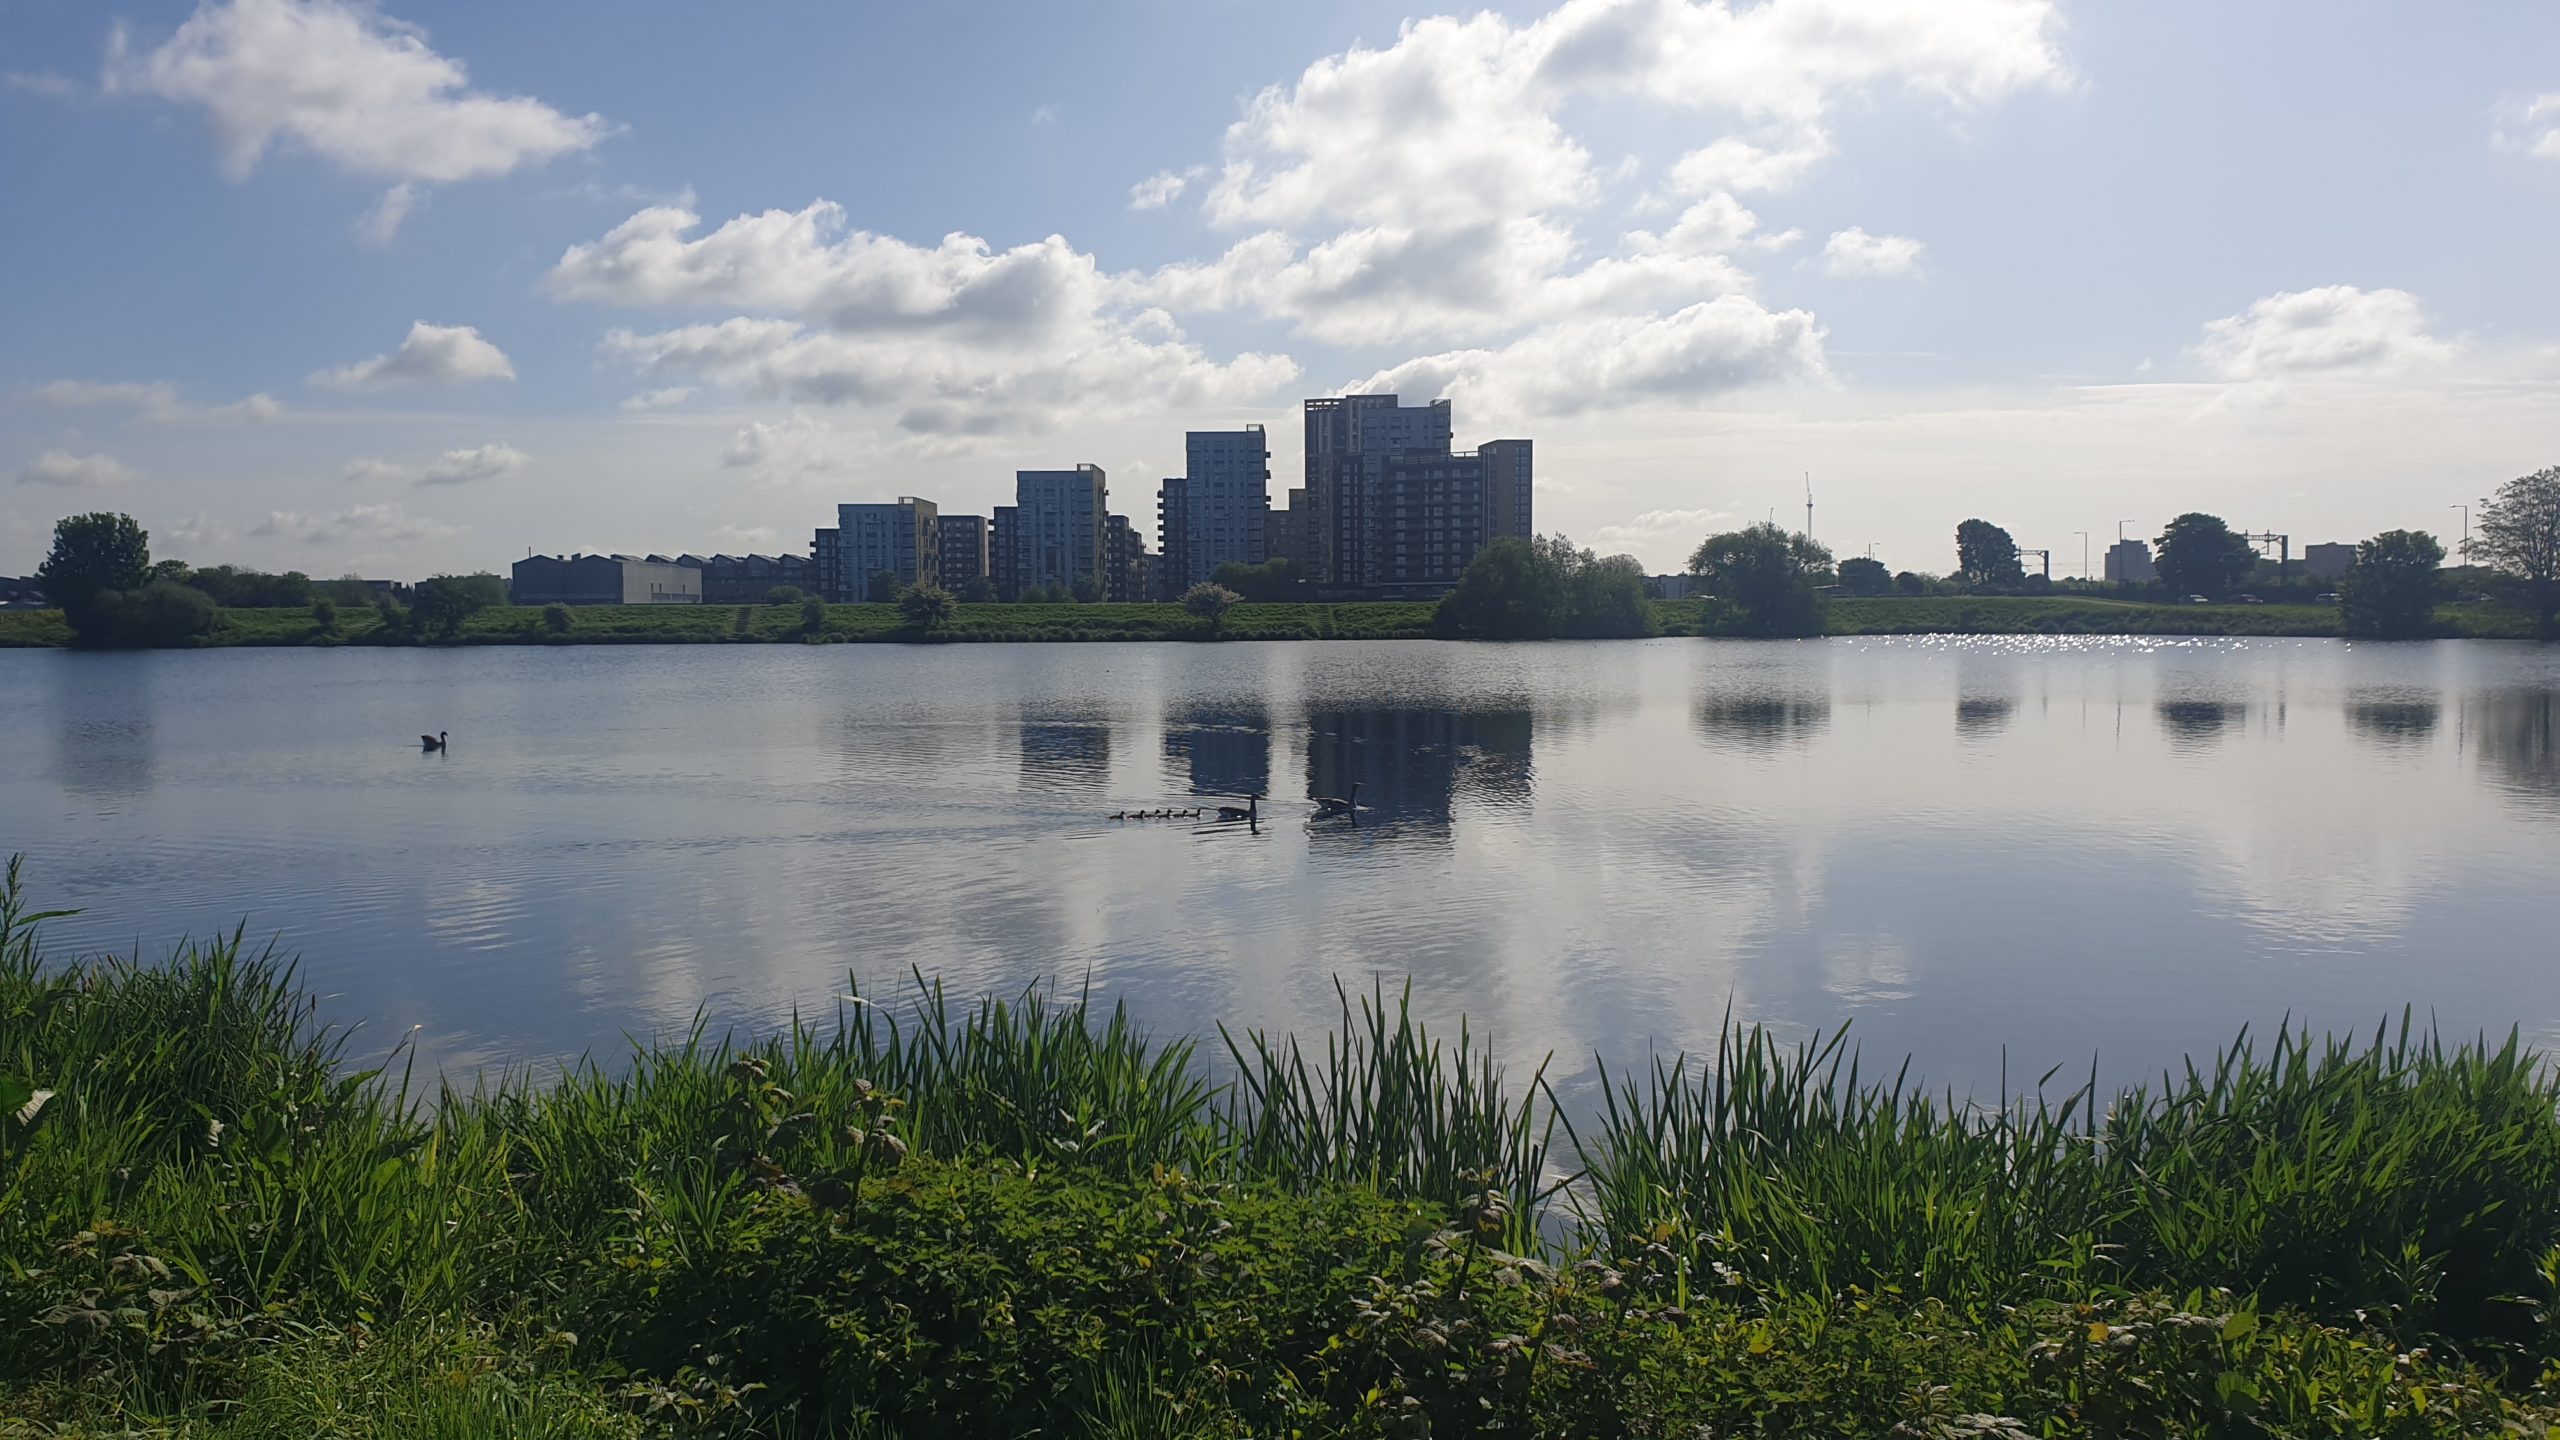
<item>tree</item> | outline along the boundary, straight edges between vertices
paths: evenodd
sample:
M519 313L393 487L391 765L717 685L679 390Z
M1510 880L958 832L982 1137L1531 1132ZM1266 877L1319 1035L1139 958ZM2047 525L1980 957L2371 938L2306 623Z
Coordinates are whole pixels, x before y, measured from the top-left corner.
M769 590L764 597L764 604L775 606L787 606L800 603L805 597L805 593L800 587L789 585L780 585Z
M970 578L963 586L958 594L958 598L962 603L977 604L990 603L994 598L994 590L992 582L987 576L979 575Z
M220 607L202 591L161 578L134 590L101 592L94 603L87 629L77 637L85 644L145 647L178 645L211 633L223 623Z
M339 623L337 603L326 595L320 595L312 601L310 609L316 632L322 635L333 635L337 632Z
M801 628L805 635L814 636L824 630L828 616L828 605L823 599L812 596L803 601L801 607Z
M129 515L97 512L64 518L57 523L51 550L34 577L49 602L61 610L76 637L93 624L98 602L102 594L140 589L149 581L150 561L147 535Z
M1434 625L1445 633L1497 639L1542 638L1552 634L1565 603L1564 578L1550 556L1541 552L1533 541L1503 536L1480 550L1464 569L1457 585L1438 603Z
M1284 602L1300 599L1306 586L1286 557L1274 557L1258 564L1249 565L1229 561L1216 567L1209 582L1230 590L1244 600L1256 602Z
M2353 562L2337 584L2342 626L2347 634L2390 639L2420 638L2432 632L2434 606L2441 592L2444 549L2430 534L2394 529L2359 544Z
M871 603L889 603L894 601L901 587L900 579L895 572L883 570L874 572L869 576L866 585L866 598Z
M955 605L952 596L937 583L930 580L923 580L901 592L897 602L902 614L909 624L920 631L931 632L942 628L953 616Z
M1905 570L1896 574L1894 578L1894 588L1900 594L1908 596L1919 596L1926 593L1928 583L1926 578L1913 571Z
M2008 530L1977 518L1963 521L1957 528L1958 574L1973 588L2015 587L2023 583L2024 575L2018 547Z
M1807 636L1821 633L1823 610L1816 579L1830 570L1831 553L1808 536L1786 532L1774 524L1765 522L1708 537L1691 556L1689 570L1706 593L1739 606L1745 613L1745 629L1766 636Z
M549 633L557 635L569 633L573 627L574 619L572 613L566 604L555 602L545 605L542 620Z
M1190 587L1181 598L1181 605L1187 613L1206 622L1213 637L1220 634L1226 614L1242 597L1235 591L1215 582L1201 582Z
M407 637L410 624L410 612L399 604L391 595L385 594L376 597L374 601L380 632L386 639L399 640Z
M2219 596L2237 587L2255 564L2255 552L2218 517L2191 511L2172 520L2157 541L2155 564L2160 579L2175 595L2196 594Z
M1642 564L1629 554L1597 557L1589 550L1574 551L1561 534L1553 539L1566 577L1567 608L1557 627L1560 634L1582 637L1640 637L1654 633L1655 625Z
M2487 565L2521 582L2536 622L2537 637L2548 640L2560 634L2560 467L2553 467L2510 481L2482 505L2477 531L2465 548L2465 557Z
M1100 602L1104 597L1104 587L1102 581L1094 575L1086 574L1075 576L1068 589L1068 596L1074 603L1087 604Z
M489 575L454 576L439 575L420 582L414 589L411 617L417 627L448 640L457 638L469 617L492 605L487 582L497 579Z
M1894 582L1884 563L1867 556L1855 556L1841 561L1838 566L1839 584L1845 594L1864 597L1885 595L1892 590Z

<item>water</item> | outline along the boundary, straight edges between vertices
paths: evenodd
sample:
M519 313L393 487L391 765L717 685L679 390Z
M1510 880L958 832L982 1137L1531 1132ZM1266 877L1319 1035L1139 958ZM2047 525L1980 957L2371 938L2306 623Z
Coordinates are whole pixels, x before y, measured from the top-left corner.
M625 1036L831 1010L852 971L877 992L919 969L969 996L1047 979L1125 1000L1158 1030L1324 1028L1336 983L1412 982L1423 1014L1467 1017L1515 1059L1552 1052L1567 1087L1588 1086L1592 1061L1709 1044L1726 1013L1800 1034L1851 1020L1869 1055L1911 1056L1931 1080L1977 1091L2057 1065L2129 1078L2286 1016L2361 1028L2410 1004L2445 1027L2560 1041L2560 652L2506 644L1924 638L1785 643L1048 645L163 652L122 656L0 651L0 849L26 852L36 899L87 910L54 928L58 947L162 954L181 936L245 928L288 952L377 1052L407 1031L449 1072L618 1052ZM1260 828L1106 818L1199 791L1269 793ZM1357 822L1312 818L1307 794L1340 794L1360 781ZM421 730L452 731L451 754L420 754Z

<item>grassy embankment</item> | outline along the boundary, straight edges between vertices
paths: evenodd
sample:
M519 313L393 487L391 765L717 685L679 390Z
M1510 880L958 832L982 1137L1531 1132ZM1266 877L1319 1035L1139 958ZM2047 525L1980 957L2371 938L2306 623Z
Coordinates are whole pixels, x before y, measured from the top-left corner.
M2326 636L2338 634L2336 611L2332 606L2139 604L2074 596L1845 599L1830 603L1828 630L1835 635L1935 634L2088 634ZM568 633L550 633L537 607L498 607L471 617L459 644L796 643L810 640L797 606L576 606ZM937 641L1145 641L1207 638L1204 625L1174 605L989 605L962 605ZM1339 604L1241 604L1231 611L1222 630L1226 640L1429 638L1434 606L1418 602L1359 602ZM302 609L234 609L206 647L382 644L377 616L370 610L342 610L337 631L324 635ZM912 641L918 638L891 606L831 606L821 641ZM2493 606L2451 605L2438 609L2439 632L2447 637L2530 638L2530 617ZM0 648L62 646L71 638L57 611L0 612ZM1658 631L1671 636L1731 633L1729 617L1706 601L1652 602Z
M541 1086L516 1079L423 1099L394 1076L355 1070L286 970L225 943L187 949L164 965L45 963L12 882L0 903L0 1433L215 1436L1735 1436L2540 1436L2560 1413L2554 1243L2560 1243L2560 1092L2535 1054L2389 1033L2364 1046L2279 1036L2134 1093L1964 1107L1859 1072L1837 1041L1794 1049L1738 1028L1709 1062L1612 1075L1607 1111L1573 1132L1533 1076L1500 1074L1468 1037L1435 1044L1389 999L1346 1004L1344 1031L1319 1046L1222 1033L1223 1086L1189 1044L1152 1042L1118 1017L1043 1002L868 1008L751 1042L696 1037Z

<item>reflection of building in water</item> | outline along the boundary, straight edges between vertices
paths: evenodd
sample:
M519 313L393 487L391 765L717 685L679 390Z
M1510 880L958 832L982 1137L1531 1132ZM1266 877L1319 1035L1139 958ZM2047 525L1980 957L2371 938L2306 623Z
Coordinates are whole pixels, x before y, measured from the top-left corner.
M2244 703L2202 700L2159 701L2156 710L2162 729L2174 745L2203 745L2219 740L2224 730L2245 720L2247 707Z
M2345 709L2352 728L2360 737L2393 747L2420 744L2431 738L2439 724L2441 705L2433 700L2367 700L2350 702Z
M1167 759L1187 769L1187 783L1194 793L1224 795L1269 794L1271 753L1268 712L1259 705L1230 707L1194 706L1166 718L1162 748Z
M2560 697L2549 691L2508 691L2483 694L2465 702L2461 709L2462 725L2469 740L2476 745L2485 776L2503 791L2542 810L2560 814Z
M1111 759L1111 736L1108 722L1097 718L1088 722L1026 720L1020 724L1020 763L1024 787L1035 789L1097 789L1108 781Z
M1702 737L1711 745L1753 751L1768 751L1807 744L1827 726L1832 706L1828 695L1821 693L1748 692L1707 695L1698 701L1696 717Z
M1445 830L1452 820L1453 799L1462 781L1470 791L1507 804L1527 798L1533 721L1526 712L1461 713L1443 710L1382 709L1314 712L1308 718L1307 778L1310 796L1343 796L1358 782L1362 819Z
M1970 695L1959 697L1955 712L1955 728L1959 737L1969 739L1987 738L2002 729L2013 718L2017 701L2009 696Z

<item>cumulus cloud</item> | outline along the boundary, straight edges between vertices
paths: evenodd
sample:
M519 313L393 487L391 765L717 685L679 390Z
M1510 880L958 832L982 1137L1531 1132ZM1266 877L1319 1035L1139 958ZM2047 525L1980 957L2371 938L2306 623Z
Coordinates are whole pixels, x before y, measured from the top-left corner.
M864 441L806 412L796 411L781 420L752 422L735 433L722 455L722 466L751 472L758 480L783 481L818 475L843 475L868 454L869 446Z
M1828 135L1810 128L1785 135L1771 143L1735 136L1722 137L1683 156L1671 169L1671 185L1676 192L1692 195L1786 190L1801 182L1812 169L1834 152Z
M643 210L595 243L570 246L549 278L555 294L568 299L668 309L735 308L771 312L648 332L617 328L606 336L605 353L647 378L683 384L710 384L805 404L861 404L896 408L900 427L929 435L1046 428L1067 413L1211 404L1259 397L1299 374L1288 358L1247 353L1221 364L1187 341L1162 310L1136 303L1086 255L1058 236L1000 251L978 237L954 233L932 248L845 227L840 206L822 200L799 211L740 216L697 238L700 217L674 206Z
M531 457L503 442L493 442L478 447L448 450L424 469L419 478L421 485L458 484L510 475L522 469Z
M139 478L139 473L110 455L99 453L83 455L60 449L52 449L44 452L19 470L16 478L19 484L38 484L63 487L94 488L118 484Z
M1193 180L1205 173L1205 168L1196 166L1182 172L1161 171L1133 185L1130 190L1130 209L1143 211L1163 208L1179 197Z
M2450 359L2455 344L2429 334L2420 302L2410 293L2394 289L2364 290L2351 286L2330 286L2298 292L2283 292L2257 301L2243 313L2209 322L2192 354L2213 376L2230 381L2259 381L2298 376L2389 373Z
M397 349L342 368L314 373L309 383L337 389L375 389L406 385L443 385L493 379L513 380L516 374L507 356L470 326L437 326L418 320Z
M411 517L399 503L357 505L337 512L315 513L275 510L251 530L256 535L316 546L360 544L396 544L447 538L463 533L462 528L422 517Z
M2560 93L2540 95L2508 107L2493 131L2493 141L2502 148L2518 151L2540 159L2560 161Z
M1678 565L1700 540L1721 530L1734 527L1737 517L1727 512L1708 508L1650 510L1619 523L1597 527L1585 539L1592 548L1602 553L1630 552L1650 565Z
M681 404L693 396L694 388L689 386L674 386L649 390L629 397L621 402L620 408L627 411L643 411L670 407Z
M1853 227L1832 234L1823 251L1826 269L1832 276L1853 278L1902 276L1915 272L1924 245L1919 240L1893 235L1869 235L1863 228Z
M359 240L377 248L389 246L408 216L426 203L426 192L414 183L405 181L388 188L371 208L354 223Z
M377 457L361 457L349 462L341 471L341 479L355 483L405 481L410 478L410 471L405 467Z
M1771 311L1745 297L1727 296L1662 316L1605 316L1553 325L1500 348L1457 351L1413 359L1372 376L1355 389L1449 398L1497 428L1517 421L1668 400L1694 401L1760 385L1829 382L1821 327L1803 310Z
M39 402L63 408L114 407L131 409L137 419L155 423L208 422L266 422L282 416L284 407L263 391L223 405L193 405L182 400L176 386L167 382L57 380L38 387L30 394Z
M241 538L237 527L215 517L199 513L182 517L174 521L155 522L151 534L177 549L201 552L229 546Z
M355 0L233 0L202 5L164 43L137 53L132 35L120 25L111 38L105 84L110 91L143 94L203 107L213 128L225 169L237 179L249 173L272 145L299 146L351 172L410 181L447 182L504 175L524 165L591 148L611 132L599 115L571 116L531 97L500 97L470 89L464 65L429 48L425 32Z

